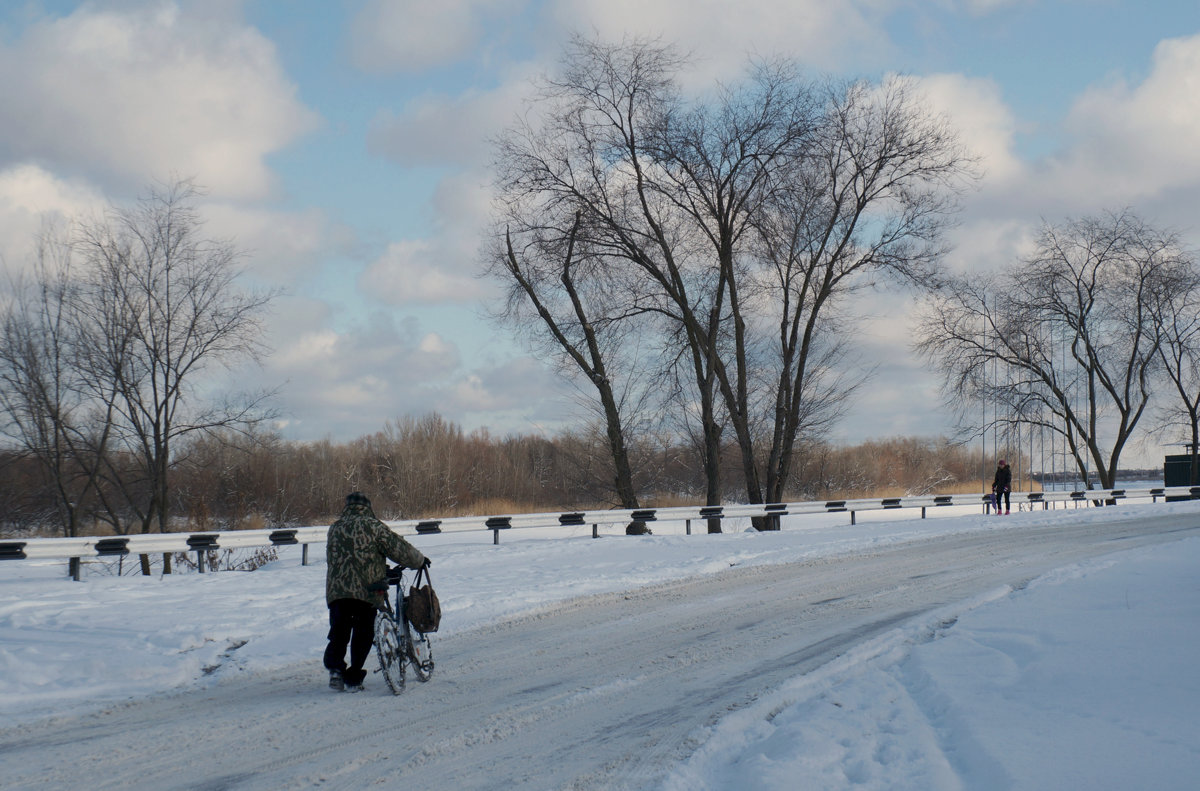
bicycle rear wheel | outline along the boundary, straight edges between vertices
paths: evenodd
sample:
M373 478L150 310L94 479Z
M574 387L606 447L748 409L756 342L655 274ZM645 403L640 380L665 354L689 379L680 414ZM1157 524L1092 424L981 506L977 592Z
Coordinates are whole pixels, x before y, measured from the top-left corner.
M379 662L379 669L392 693L398 695L405 689L405 666L406 658L405 641L397 624L389 613L379 612L376 616L374 642Z
M404 633L406 640L407 654L415 674L418 680L424 682L429 680L433 672L434 664L432 657L430 642L426 634L415 631L406 619L404 625Z

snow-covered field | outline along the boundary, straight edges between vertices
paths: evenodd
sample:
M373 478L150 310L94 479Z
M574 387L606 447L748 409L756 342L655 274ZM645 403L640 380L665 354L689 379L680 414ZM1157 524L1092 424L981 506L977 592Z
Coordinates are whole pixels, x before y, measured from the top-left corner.
M853 646L829 663L794 678L691 735L694 750L655 784L666 791L705 789L941 789L1193 789L1200 772L1200 539L1189 527L1170 543L1126 550L1115 540L1110 555L1058 569L1019 589L1003 586L942 612L928 612ZM181 688L205 689L298 665L319 667L326 626L320 546L312 566L300 566L298 548L259 571L116 578L91 565L80 583L66 579L64 565L13 560L0 567L0 759L28 725L56 716L63 721ZM654 524L655 536L590 538L591 527L512 531L493 547L491 534L420 536L413 541L434 559L433 574L445 611L439 641L575 597L607 594L745 567L773 565L878 551L913 539L1034 526L1056 527L1171 515L1200 518L1200 502L1019 513L1003 518L936 510L924 521L911 512L860 513L855 527L838 514L789 518L780 533L760 534L731 523L726 534L684 536L680 525ZM6 776L17 762L0 760L0 787L14 788ZM368 680L368 694L384 695L378 677Z

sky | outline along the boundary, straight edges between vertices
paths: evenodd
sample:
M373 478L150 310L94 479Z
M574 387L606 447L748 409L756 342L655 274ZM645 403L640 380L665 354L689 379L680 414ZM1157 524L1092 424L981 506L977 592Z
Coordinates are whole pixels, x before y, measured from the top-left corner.
M1018 588L1003 586L907 619L880 635L860 641L826 665L782 683L693 735L690 755L669 769L660 791L715 789L791 791L802 776L806 788L943 791L1007 789L1182 789L1194 786L1200 745L1195 719L1200 693L1195 670L1200 638L1192 625L1200 618L1199 539L1187 538L1151 547L1117 549L1097 559L1062 566ZM295 546L256 572L117 577L89 564L80 583L66 578L63 561L9 561L0 573L0 721L12 728L13 756L35 753L45 729L25 727L55 717L54 729L77 734L102 710L107 729L121 728L125 713L141 699L173 691L202 690L215 697L219 686L262 680L268 704L311 717L325 686L318 653L326 634L323 552L305 567ZM901 511L864 512L852 527L843 514L791 516L778 533L759 533L742 524L721 535L683 535L679 525L656 523L653 537L582 539L591 527L513 530L495 547L486 531L410 537L435 563L444 621L432 648L442 639L577 597L626 591L743 566L800 562L870 551L916 539L1033 526L1051 529L1085 523L1200 512L1197 502L1128 504L1117 507L1022 512L996 520L971 507L939 509L923 521ZM351 741L314 753L330 763L384 768L371 750ZM312 750L312 735L300 726L286 731L291 743L265 742L271 756ZM108 778L135 765L117 748L86 769ZM22 774L38 764L14 760L0 770L16 788L40 778ZM239 788L277 788L281 777L266 772L236 778ZM266 676L285 667L293 671L292 683L265 685ZM369 675L364 696L388 695L380 676ZM230 767L190 766L191 783ZM61 763L61 744L46 749ZM430 684L454 683L435 672ZM207 738L201 721L193 737Z
M247 284L282 290L268 321L269 356L261 369L235 372L238 383L280 387L281 433L292 440L350 439L380 430L389 420L435 412L469 430L485 427L494 434L554 432L580 418L571 384L485 317L497 286L479 277L481 232L489 217L490 140L513 122L535 76L550 71L575 32L613 42L630 35L660 36L695 57L687 77L699 85L734 80L750 56L791 56L811 74L875 80L898 72L918 81L934 110L945 113L982 165L983 178L965 197L947 263L962 271L994 271L1018 260L1039 224L1128 206L1200 247L1195 208L1200 197L1200 5L1190 0L752 0L734 4L712 0L339 0L113 0L106 2L10 1L0 8L0 257L11 272L29 265L34 236L50 220L83 217L105 204L126 205L155 184L188 177L207 191L201 206L207 234L232 240L244 252ZM910 297L894 294L861 300L863 360L879 367L834 436L843 441L949 432L936 378L911 353ZM1164 450L1154 441L1137 452L1156 464Z

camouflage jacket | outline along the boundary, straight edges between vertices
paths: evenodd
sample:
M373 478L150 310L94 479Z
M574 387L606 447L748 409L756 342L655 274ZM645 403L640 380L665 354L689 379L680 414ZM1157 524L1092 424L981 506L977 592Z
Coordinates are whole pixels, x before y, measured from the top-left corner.
M374 516L369 506L356 504L347 506L340 517L328 530L326 549L327 570L326 585L327 603L346 598L361 600L380 606L385 602L384 592L370 592L367 586L385 579L388 559L407 568L418 568L425 562L424 555L403 538L392 531Z

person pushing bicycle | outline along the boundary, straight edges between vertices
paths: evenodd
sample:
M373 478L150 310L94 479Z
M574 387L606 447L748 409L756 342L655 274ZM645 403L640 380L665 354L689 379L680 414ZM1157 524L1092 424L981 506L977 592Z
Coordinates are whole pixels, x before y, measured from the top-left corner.
M372 590L387 574L387 559L406 568L416 569L429 566L431 561L402 537L393 532L374 515L370 501L363 492L355 491L347 495L344 510L328 531L326 547L326 594L330 625L323 661L330 674L329 686L336 691L361 692L366 673L364 666L372 648L376 613L385 606L386 596L382 590ZM350 664L346 664L345 657L347 645L350 649Z

